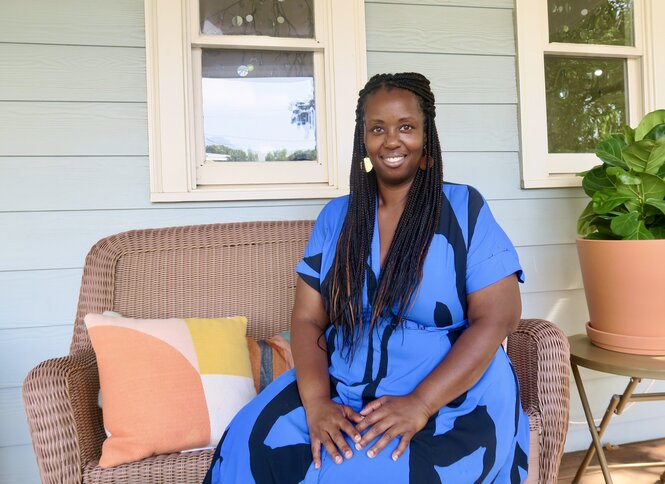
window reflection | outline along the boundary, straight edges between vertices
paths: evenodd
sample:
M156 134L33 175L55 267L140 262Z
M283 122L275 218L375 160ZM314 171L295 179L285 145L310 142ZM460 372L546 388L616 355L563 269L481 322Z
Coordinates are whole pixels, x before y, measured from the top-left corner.
M314 38L314 13L313 0L200 0L201 33L211 35L256 35L277 37L308 38Z
M548 132L548 147L550 153L592 153L602 134L620 132L627 119L626 84L626 63L624 59L580 58L545 56L546 101Z
M316 142L316 118L312 54L295 52L218 50L205 49L203 53L203 67L202 92L206 163L215 163L229 161L300 161L317 159Z
M633 6L633 0L548 0L548 14L550 42L634 46Z

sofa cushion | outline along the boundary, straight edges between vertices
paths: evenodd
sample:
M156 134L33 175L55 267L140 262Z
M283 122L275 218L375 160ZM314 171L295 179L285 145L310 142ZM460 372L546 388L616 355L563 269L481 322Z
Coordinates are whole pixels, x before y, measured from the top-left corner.
M104 425L111 436L103 443L100 467L109 467L164 453L216 445L228 423L238 410L256 395L247 340L245 336L247 322L245 317L206 319L137 319L89 314L84 319L96 354L104 403L103 408Z

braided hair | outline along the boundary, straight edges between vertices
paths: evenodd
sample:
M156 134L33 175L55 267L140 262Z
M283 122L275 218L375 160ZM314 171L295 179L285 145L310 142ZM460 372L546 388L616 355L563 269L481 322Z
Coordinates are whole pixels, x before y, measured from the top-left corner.
M443 174L441 149L435 122L435 101L428 79L417 73L375 74L360 92L356 110L356 120L350 178L350 194L348 208L338 242L329 280L323 289L327 292L326 307L331 323L342 335L344 346L352 356L361 337L364 322L369 319L369 332L373 329L380 318L390 317L395 325L401 322L421 281L425 257L438 224L441 208ZM364 110L369 94L381 89L405 89L415 94L423 114L425 139L424 152L426 159L424 169L418 169L409 191L403 213L400 218L378 281L367 280L371 313L363 313L363 289L367 276L375 278L366 262L370 253L375 220L377 193L376 169L367 173L364 168L364 158L367 154L364 143Z

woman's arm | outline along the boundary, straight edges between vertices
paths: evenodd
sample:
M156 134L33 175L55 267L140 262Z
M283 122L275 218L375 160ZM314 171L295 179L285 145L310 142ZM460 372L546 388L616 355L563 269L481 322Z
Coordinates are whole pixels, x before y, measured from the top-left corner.
M337 464L343 462L342 453L348 460L353 454L341 432L347 433L354 441L360 441L360 435L353 424L362 421L362 416L347 406L337 404L330 399L330 380L328 370L327 351L323 334L329 322L321 296L317 291L298 278L291 327L291 341L299 393L306 412L311 441L312 453L315 467L319 469L321 461L320 454L322 444Z
M403 397L384 396L368 404L360 413L367 417L355 427L361 432L369 428L359 444L362 448L378 436L384 434L368 451L368 456L373 457L397 436L401 435L401 441L391 457L395 460L404 453L413 435L424 427L430 417L447 404L473 386L485 372L495 355L500 344L517 326L521 313L521 300L516 276L512 275L467 296L469 326L457 340L441 363L420 383L412 393Z

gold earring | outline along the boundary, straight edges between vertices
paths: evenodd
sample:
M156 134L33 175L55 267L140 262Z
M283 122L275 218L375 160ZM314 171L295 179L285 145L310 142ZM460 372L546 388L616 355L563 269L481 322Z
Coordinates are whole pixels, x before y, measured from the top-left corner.
M363 160L363 167L365 172L368 173L372 171L373 167L373 166L369 157L365 157Z

